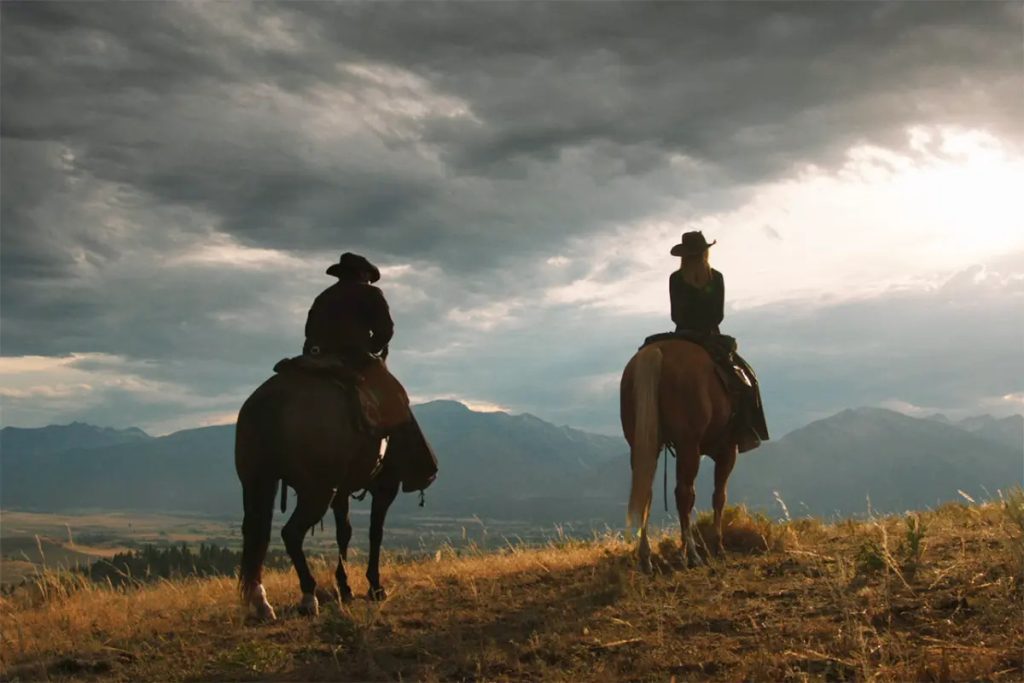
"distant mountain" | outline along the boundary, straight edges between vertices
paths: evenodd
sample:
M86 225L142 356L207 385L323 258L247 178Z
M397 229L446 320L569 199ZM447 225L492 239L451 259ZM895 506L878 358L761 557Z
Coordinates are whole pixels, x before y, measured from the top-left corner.
M1024 473L1024 457L1019 446L1015 448L977 433L931 419L917 419L890 410L859 407L813 423L740 457L730 483L730 498L735 501L743 500L756 507L779 509L772 492L777 490L793 514L853 514L867 512L869 497L875 511L891 512L927 507L958 498L958 489L984 500L998 490L1021 484Z
M63 451L47 452L29 448L21 452L10 453L5 450L0 461L0 495L4 506L40 510L91 508L192 511L224 514L238 507L237 481L233 465L234 426L218 426L178 432L164 437L127 440L103 446L69 448Z
M428 492L432 512L523 517L546 516L553 506L560 516L575 511L581 482L593 477L595 469L611 458L628 463L625 440L553 425L533 416L475 412L454 401L437 401L413 407L416 417L439 457L441 475ZM93 507L237 514L240 508L240 488L233 465L234 425L182 431L168 436L92 447L74 447L59 451L30 446L32 432L46 440L46 430L21 430L27 445L19 452L5 453L0 461L0 490L4 506L46 510ZM411 512L415 507L414 497L405 495L398 508Z
M428 505L435 511L459 515L476 515L507 519L555 521L606 516L610 503L601 486L600 473L609 461L625 466L628 477L628 446L623 438L594 434L563 426L556 426L529 414L512 415L502 412L475 412L456 401L435 401L413 407L417 419L439 458L440 472L437 480L427 491ZM396 511L413 512L413 497L400 497ZM611 506L618 508L617 498Z
M0 430L0 457L52 454L75 448L94 448L146 441L152 438L142 430L135 428L120 430L107 427L100 427L78 422L65 425L53 425L41 428L28 428L6 427Z
M452 492L469 493L483 497L500 493L527 496L539 493L552 494L563 492L567 483L563 478L568 475L582 476L612 457L624 456L629 449L623 438L597 435L566 427L558 427L529 414L512 415L502 412L474 412L456 401L435 401L415 407L416 418L445 466L444 484L438 479L438 491L450 488Z
M995 418L989 414L977 417L968 418L957 423L959 427L994 442L1003 444L1015 449L1019 453L1024 454L1024 416L1014 415L1003 418Z
M866 513L868 496L875 511L888 512L927 507L959 498L958 489L980 500L1023 481L1024 463L1022 448L1003 441L1022 418L975 420L961 426L869 407L845 411L808 425L740 457L729 484L730 501L779 513L773 491L777 491L794 516ZM628 451L625 440L553 425L533 416L475 412L454 401L437 401L413 407L440 460L440 476L427 492L427 508L416 508L416 496L400 496L395 508L397 514L472 516L543 523L589 520L621 525L630 476ZM88 508L188 511L239 516L242 497L233 464L234 426L222 426L184 431L155 439L135 430L121 431L74 425L66 427L3 431L4 449L0 463L0 493L4 507L41 510ZM713 487L713 463L705 459L698 482L698 507L708 508ZM656 481L655 520L663 520L661 483ZM82 433L78 442L53 436L72 427ZM669 507L673 516L674 464L670 463Z

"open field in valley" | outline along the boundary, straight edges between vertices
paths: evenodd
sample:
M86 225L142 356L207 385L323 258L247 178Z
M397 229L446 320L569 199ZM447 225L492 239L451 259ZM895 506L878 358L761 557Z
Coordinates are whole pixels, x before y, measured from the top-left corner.
M0 519L0 585L11 586L46 569L66 569L87 565L120 552L139 549L148 544L160 547L184 543L193 547L203 542L238 551L241 546L240 521L234 518L128 511L119 512L75 511L64 513L48 513L2 510ZM387 523L385 544L393 556L414 557L432 554L440 548L467 548L496 549L514 546L542 544L554 538L593 538L608 527L596 522L538 525L526 521L500 520L420 514L415 517L391 513ZM333 519L329 513L324 521L306 541L306 550L312 556L335 557L337 552ZM356 551L366 551L368 546L369 511L366 503L352 508L353 533L352 546ZM275 514L272 546L281 547L279 532L291 513L291 508L287 514Z

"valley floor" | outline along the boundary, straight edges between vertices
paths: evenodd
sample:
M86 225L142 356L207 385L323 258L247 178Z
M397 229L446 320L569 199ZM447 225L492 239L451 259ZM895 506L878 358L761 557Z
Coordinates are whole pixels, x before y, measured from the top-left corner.
M635 572L631 543L615 537L589 542L567 541L533 549L509 547L499 554L443 549L430 561L384 563L383 577L390 594L384 603L324 604L317 619L299 617L291 605L299 598L293 573L272 572L265 582L280 619L268 624L253 623L239 606L232 579L190 579L125 590L91 586L60 574L2 599L0 614L0 661L3 680L641 680L1020 680L1024 675L1024 501L1019 493L1006 503L980 506L950 505L918 516L826 525L813 521L770 523L731 509L724 557L711 557L707 567L682 569L675 532L658 540L655 576ZM362 554L349 564L355 592L365 591ZM334 568L320 564L317 578L327 587Z

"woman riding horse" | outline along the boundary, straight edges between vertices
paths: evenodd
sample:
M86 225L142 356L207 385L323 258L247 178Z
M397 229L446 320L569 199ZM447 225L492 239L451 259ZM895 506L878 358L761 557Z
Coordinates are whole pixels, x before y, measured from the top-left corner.
M724 314L724 277L709 265L709 245L701 232L687 232L670 253L681 258L681 267L669 277L673 321L677 332L651 336L625 367L620 387L621 418L624 434L631 449L632 484L628 512L629 521L640 526L641 536L639 551L641 569L651 571L650 550L647 533L653 481L660 452L665 445L673 446L677 456L675 497L681 524L685 558L692 564L701 563L689 523L695 499L694 485L701 455L707 454L715 461L715 490L712 498L718 550L722 550L722 514L726 499L726 484L740 450L747 450L768 437L762 417L737 426L736 408L741 399L732 385L736 363L752 383L747 389L760 407L753 371L734 353L734 341L718 333ZM728 364L725 372L715 364Z
M683 233L681 242L673 247L670 253L681 258L680 268L669 277L672 321L676 324L675 334L696 342L703 346L722 369L735 402L733 424L740 453L750 450L769 438L764 418L756 377L752 369L736 351L735 340L720 333L719 326L724 317L724 277L709 265L709 250L718 240L708 243L700 230Z

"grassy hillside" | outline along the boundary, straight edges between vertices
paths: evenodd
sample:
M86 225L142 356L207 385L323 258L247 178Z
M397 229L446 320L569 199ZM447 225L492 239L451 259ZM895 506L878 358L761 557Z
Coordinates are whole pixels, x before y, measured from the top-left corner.
M1024 497L1018 492L1010 502L979 506L951 505L921 515L825 525L810 519L776 524L731 508L726 536L727 554L703 568L681 570L674 533L658 540L657 573L651 578L634 572L630 544L618 536L551 544L542 548L509 548L499 553L441 551L419 561L386 560L383 572L391 596L383 603L325 604L318 619L300 618L291 606L299 597L292 572L272 572L265 583L281 619L269 624L251 623L237 604L233 579L185 580L120 591L55 576L2 600L0 653L4 679L205 680L671 680L846 680L1020 680L1024 673L1024 539ZM361 555L350 564L356 593L365 588ZM332 568L322 561L316 566L320 582L328 586Z

